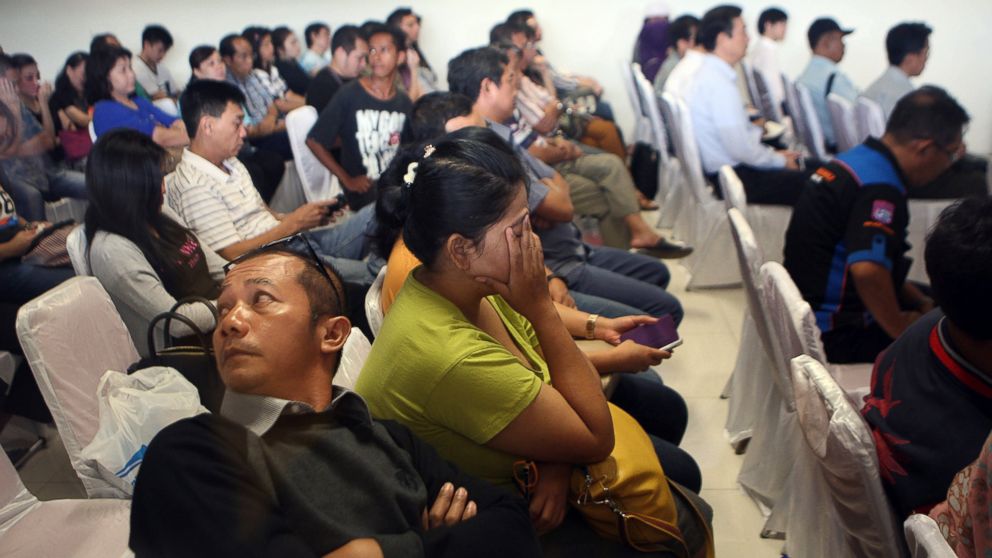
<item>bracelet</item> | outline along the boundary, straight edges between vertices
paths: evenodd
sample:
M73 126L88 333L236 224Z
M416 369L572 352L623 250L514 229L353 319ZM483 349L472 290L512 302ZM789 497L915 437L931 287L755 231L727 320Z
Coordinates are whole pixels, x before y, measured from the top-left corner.
M585 325L586 339L591 340L595 339L595 330L596 322L599 316L598 314L589 314Z

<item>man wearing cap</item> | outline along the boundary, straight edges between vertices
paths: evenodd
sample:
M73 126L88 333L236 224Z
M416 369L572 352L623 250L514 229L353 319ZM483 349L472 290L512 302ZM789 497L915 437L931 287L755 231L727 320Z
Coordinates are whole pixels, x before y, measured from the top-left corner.
M797 80L801 84L809 90L828 147L832 152L836 143L835 136L826 100L829 93L835 93L854 103L858 95L858 91L849 78L839 70L837 65L843 58L845 53L844 36L853 33L853 29L843 29L833 18L820 18L813 22L808 31L808 39L813 55L809 63Z

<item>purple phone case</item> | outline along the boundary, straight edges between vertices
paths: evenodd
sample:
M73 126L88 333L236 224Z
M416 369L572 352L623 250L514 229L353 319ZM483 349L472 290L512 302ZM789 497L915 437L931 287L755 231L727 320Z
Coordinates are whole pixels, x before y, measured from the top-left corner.
M679 338L673 318L668 314L659 318L658 322L651 324L643 324L636 327L621 335L621 341L630 340L642 345L655 348L662 348L678 340Z

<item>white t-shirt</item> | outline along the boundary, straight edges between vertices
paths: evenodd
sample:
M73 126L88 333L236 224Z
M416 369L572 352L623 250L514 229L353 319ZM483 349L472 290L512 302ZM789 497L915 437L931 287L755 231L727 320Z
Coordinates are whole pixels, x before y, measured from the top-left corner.
M775 41L761 35L750 50L749 57L750 64L754 70L761 72L769 91L776 106L781 106L785 95L778 55L779 44Z
M153 96L161 91L169 96L176 96L179 92L179 87L173 79L167 67L160 63L156 67L154 71L142 60L140 56L134 56L132 63L132 68L135 74L136 79L149 96Z

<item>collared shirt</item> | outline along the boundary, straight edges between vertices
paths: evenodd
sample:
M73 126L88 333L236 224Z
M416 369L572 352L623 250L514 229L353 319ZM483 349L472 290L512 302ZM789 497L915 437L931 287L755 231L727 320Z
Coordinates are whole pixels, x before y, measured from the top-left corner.
M253 184L247 169L234 157L223 162L223 170L186 148L176 170L166 178L166 198L169 205L198 237L212 249L218 251L238 242L259 236L277 226L278 222L269 211Z
M282 78L277 67L273 63L267 71L260 68L254 68L253 73L263 86L274 99L280 99L285 97L288 88L286 83Z
M227 81L237 86L245 96L246 100L245 105L247 116L250 117L252 124L256 124L264 119L274 98L259 79L254 73L250 73L243 79L237 77L228 68L227 75Z
M707 173L717 173L722 165L735 166L739 164L745 164L760 168L782 168L785 164L784 157L761 143L762 129L750 123L736 84L737 75L734 69L723 60L712 54L706 54L700 66L686 89L686 94L683 100L687 106L693 124L703 169Z
M687 88L691 83L694 76L701 66L705 57L705 53L695 49L689 49L678 63L672 70L665 84L664 91L671 93L680 98L685 100Z
M769 91L776 106L780 106L785 98L784 86L782 79L782 73L779 62L779 42L762 35L758 39L749 50L749 61L752 68L757 71L761 72Z
M861 412L872 432L877 453L882 484L897 513L903 518L914 512L924 513L946 498L954 476L977 458L992 426L992 377L967 361L955 348L948 333L949 322L940 309L935 309L912 324L876 361L871 380L871 391Z
M876 81L871 84L864 92L864 96L878 103L881 107L887 121L899 99L916 89L908 75L899 68L894 66L889 66Z
M835 93L854 103L858 95L858 90L844 73L840 71L836 63L820 55L813 55L808 65L796 81L808 89L823 131L825 140L829 144L836 144L835 136L829 111L826 101L827 93L827 84L832 74L834 78L829 93Z
M311 49L307 49L301 56L298 62L300 65L308 75L313 75L315 69L330 63L331 60L329 48L323 55L318 54Z
M298 415L320 412L307 403L269 396L244 394L228 390L225 395L221 410L221 415L243 426L260 437L272 428L281 416ZM372 417L364 400L356 393L339 386L333 386L333 395L329 409L339 421L351 424L360 424L371 427Z

